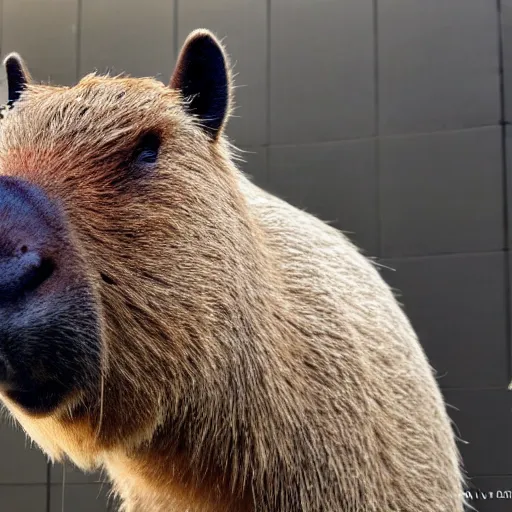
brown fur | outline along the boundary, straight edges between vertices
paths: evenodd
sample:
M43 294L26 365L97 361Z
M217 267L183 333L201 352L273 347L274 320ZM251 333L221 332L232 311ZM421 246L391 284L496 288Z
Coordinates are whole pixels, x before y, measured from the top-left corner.
M342 234L317 219L260 190L238 171L224 136L212 141L185 111L179 93L151 79L112 78L89 75L73 88L31 85L3 122L0 137L1 173L29 179L63 204L74 239L102 308L103 352L102 378L49 417L32 417L5 399L7 406L32 438L55 461L67 456L83 470L105 467L123 501L123 510L131 512L205 511L270 512L461 512L462 490L457 448L440 391L412 328L376 270ZM142 132L156 129L164 141L155 173L135 179L122 172L122 163Z

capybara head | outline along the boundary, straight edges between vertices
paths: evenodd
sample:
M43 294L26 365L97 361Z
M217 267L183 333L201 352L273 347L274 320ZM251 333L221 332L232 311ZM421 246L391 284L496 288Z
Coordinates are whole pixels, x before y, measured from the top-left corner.
M242 307L250 314L260 301L250 280L262 279L260 292L266 289L257 256L251 249L255 236L236 182L238 178L223 131L230 108L230 73L225 53L214 36L202 30L193 32L184 45L169 86L152 79L88 75L72 88L33 84L20 57L12 53L6 60L10 103L0 126L0 385L2 399L32 437L54 458L66 451L80 466L87 466L98 450L121 443L140 444L172 417L178 433L180 422L220 406L219 395L238 364L238 330L252 328L239 318Z

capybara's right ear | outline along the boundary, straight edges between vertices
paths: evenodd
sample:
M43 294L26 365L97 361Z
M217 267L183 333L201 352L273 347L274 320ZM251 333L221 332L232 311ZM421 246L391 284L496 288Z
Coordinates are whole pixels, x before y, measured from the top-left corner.
M184 105L188 112L196 117L205 131L215 140L220 134L229 114L231 94L230 71L227 57L221 44L210 31L203 29L198 29L190 33L182 48L170 83L170 87L181 91L185 101Z
M18 100L21 94L26 88L31 79L30 75L23 60L19 54L12 52L4 59L4 64L6 72L8 87L8 99L9 103L13 103Z

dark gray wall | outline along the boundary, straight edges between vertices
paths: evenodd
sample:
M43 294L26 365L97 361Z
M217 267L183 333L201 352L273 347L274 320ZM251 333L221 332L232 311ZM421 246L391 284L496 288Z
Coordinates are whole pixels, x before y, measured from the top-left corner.
M512 112L512 0L2 0L0 52L17 50L25 57L36 78L70 85L92 69L156 76L167 82L180 45L190 29L205 26L224 38L235 65L238 109L227 130L238 146L247 151L245 169L261 185L349 233L368 255L382 260L384 277L397 289L435 369L461 437L470 444L460 446L475 487L495 494L483 501L475 492L473 504L482 512L512 511L512 500L496 499L499 491L512 489L512 396L506 389L511 376L510 314L509 199L512 195L512 135L508 127ZM49 477L43 455L26 448L23 436L4 425L0 431L0 510L26 512L61 511L62 467L54 467ZM65 490L65 511L104 510L105 486L98 485L99 475L85 477L68 469Z

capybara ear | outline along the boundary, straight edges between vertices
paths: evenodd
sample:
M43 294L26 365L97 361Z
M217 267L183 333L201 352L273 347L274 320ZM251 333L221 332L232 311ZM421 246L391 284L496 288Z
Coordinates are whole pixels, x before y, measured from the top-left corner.
M228 117L230 105L230 71L227 57L219 41L210 31L203 29L197 29L189 34L182 48L170 83L170 87L181 91L186 109L199 120L201 125L214 139L218 137Z
M30 75L23 60L18 53L12 52L4 59L4 64L6 72L8 87L8 99L9 103L13 103L18 100L22 92L24 91L31 79Z

